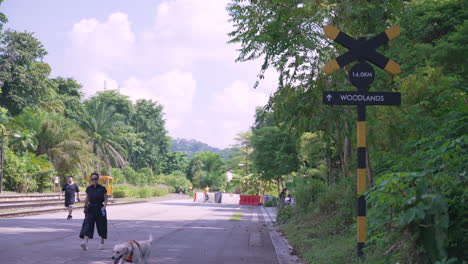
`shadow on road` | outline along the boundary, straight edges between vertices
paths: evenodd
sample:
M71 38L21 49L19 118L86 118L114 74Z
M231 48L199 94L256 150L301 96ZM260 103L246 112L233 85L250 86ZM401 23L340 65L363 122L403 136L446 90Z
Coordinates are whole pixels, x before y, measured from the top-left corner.
M270 239L267 232L260 223L253 222L247 217L237 222L229 221L226 217L230 212L240 210L238 205L232 205L181 203L159 203L168 206L207 206L212 207L214 212L224 212L228 214L211 214L212 219L201 218L190 220L170 221L148 220L108 220L108 239L103 249L99 251L98 246L97 232L93 240L89 242L89 251L82 251L79 247L80 242L78 235L81 227L82 219L74 219L70 221L58 218L44 219L34 217L10 219L0 219L0 255L3 263L95 263L111 263L112 249L115 244L133 240L146 240L151 233L154 238L151 260L147 263L277 263L277 259Z

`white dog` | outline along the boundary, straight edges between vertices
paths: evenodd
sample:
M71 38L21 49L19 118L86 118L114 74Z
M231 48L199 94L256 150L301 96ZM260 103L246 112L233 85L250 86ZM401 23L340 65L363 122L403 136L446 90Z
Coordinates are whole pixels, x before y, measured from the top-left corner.
M150 235L149 240L141 241L135 241L135 240L118 244L114 246L113 254L112 259L114 260L114 264L123 264L127 262L131 263L140 264L146 264L150 256L151 251L151 247L153 239L152 235Z

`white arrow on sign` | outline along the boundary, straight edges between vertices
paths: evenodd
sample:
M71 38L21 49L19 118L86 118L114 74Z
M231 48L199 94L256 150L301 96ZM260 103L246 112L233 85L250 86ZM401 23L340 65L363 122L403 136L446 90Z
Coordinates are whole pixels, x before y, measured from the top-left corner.
M330 101L332 97L331 93L330 95L329 93L326 97L328 101Z

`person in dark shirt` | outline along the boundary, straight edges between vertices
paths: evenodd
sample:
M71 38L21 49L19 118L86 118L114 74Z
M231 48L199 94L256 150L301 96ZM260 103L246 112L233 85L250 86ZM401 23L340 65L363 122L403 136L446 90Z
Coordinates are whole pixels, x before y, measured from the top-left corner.
M73 177L71 176L69 177L68 178L68 183L65 184L62 188L62 196L64 193L65 197L65 205L68 209L68 215L67 220L71 220L72 218L72 213L73 207L75 203L75 192L77 195L77 201L80 202L79 193L79 188L77 184L73 182Z
M91 184L86 190L86 199L84 208L85 218L83 222L79 237L83 239L81 246L83 250L87 250L88 239L92 239L94 234L94 225L96 225L97 231L101 239L101 247L103 246L105 238L107 240L107 217L106 208L108 199L107 192L106 188L98 183L99 179L99 175L96 173L91 173Z
M280 202L280 207L282 204L283 206L286 198L287 188L284 188L280 194L279 196Z

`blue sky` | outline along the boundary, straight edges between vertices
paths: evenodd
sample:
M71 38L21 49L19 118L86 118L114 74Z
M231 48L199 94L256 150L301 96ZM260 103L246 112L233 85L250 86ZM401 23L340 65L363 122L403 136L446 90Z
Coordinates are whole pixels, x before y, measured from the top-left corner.
M61 0L5 0L0 9L10 19L5 28L31 32L43 43L48 53L45 60L53 69L52 76L72 77L82 84L87 97L104 88L104 81L108 89L118 89L133 100L142 99L153 99L162 104L165 110L166 125L170 136L199 140L216 147L226 147L235 143L236 134L248 130L252 124L255 107L264 105L275 88L276 73L270 72L257 90L252 88L261 62L235 63L237 45L225 44L229 39L227 33L232 29L226 9L229 0L98 0L65 1Z

